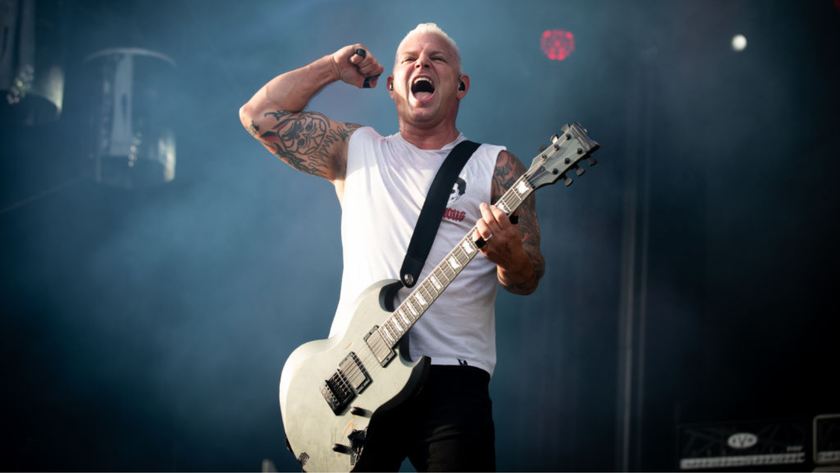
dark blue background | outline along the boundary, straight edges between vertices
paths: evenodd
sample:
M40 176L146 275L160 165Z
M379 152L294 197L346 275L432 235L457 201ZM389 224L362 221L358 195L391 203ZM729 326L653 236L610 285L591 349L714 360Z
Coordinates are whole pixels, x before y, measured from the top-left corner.
M542 189L537 196L547 274L536 294L525 298L501 293L497 308L499 362L491 386L497 430L498 465L501 470L677 470L677 430L682 423L811 417L840 411L836 355L838 203L838 12L832 1L642 1L397 2L157 0L77 2L39 2L39 8L56 8L67 25L65 108L59 121L31 128L5 117L0 130L0 407L0 470L256 471L267 458L281 470L296 470L296 461L285 451L276 391L283 360L300 343L325 336L337 302L341 268L338 202L329 183L294 171L265 151L239 124L237 110L266 80L352 43L361 42L390 69L398 40L419 22L435 21L457 41L473 85L461 108L458 128L473 140L505 144L527 164L564 122L580 121L601 144L599 163L571 186ZM99 185L90 178L87 73L82 59L110 46L147 48L171 56L179 65L162 93L178 138L176 179L163 187L128 190ZM310 107L339 120L371 125L384 134L396 133L396 113L383 87L362 91L338 83L319 94ZM565 61L549 61L538 48L542 31L557 28L574 32L577 50ZM628 463L622 462L624 413L632 412ZM738 32L749 38L746 51L733 53L728 42ZM625 366L630 366L629 404L625 401Z

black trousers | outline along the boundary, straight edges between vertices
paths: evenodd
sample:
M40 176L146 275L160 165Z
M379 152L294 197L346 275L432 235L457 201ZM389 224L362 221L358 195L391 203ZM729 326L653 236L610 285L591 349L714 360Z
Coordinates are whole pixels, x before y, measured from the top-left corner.
M363 454L354 471L398 471L404 459L408 457L417 471L495 471L495 434L489 390L490 375L481 369L464 366L440 366L432 365L427 381L416 395L393 410L374 417L369 425Z

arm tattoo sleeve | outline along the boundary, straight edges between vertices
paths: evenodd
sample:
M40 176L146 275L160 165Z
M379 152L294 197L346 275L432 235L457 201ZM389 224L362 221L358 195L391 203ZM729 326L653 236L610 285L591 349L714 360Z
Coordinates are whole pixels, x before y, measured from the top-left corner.
M252 123L249 131L277 156L295 169L321 177L329 178L337 172L343 172L345 169L335 169L339 164L335 155L334 145L339 142L346 142L352 132L361 126L353 124L342 124L338 126L324 115L316 112L304 112L294 113L280 110L266 113L265 118L272 117L277 122L268 130L261 132L260 127Z
M526 171L523 165L514 157L509 153L503 151L496 165L493 181L492 198L494 202L500 198L514 183L519 176Z
M545 271L545 263L540 251L540 231L536 213L535 197L532 193L518 209L519 217L519 225L522 236L523 247L531 260L534 270L535 280L527 282L523 286L534 284L541 278ZM493 180L492 199L495 203L516 181L527 170L520 160L510 153L503 150L497 163Z

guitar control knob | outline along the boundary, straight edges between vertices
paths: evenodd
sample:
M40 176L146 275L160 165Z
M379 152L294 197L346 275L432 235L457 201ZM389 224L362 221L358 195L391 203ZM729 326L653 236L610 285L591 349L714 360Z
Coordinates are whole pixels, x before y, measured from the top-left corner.
M338 453L349 454L353 451L352 450L351 447L337 443L336 443L332 445L332 450Z
M369 413L369 411L363 408L357 406L353 406L350 411L352 415L361 416L367 416Z

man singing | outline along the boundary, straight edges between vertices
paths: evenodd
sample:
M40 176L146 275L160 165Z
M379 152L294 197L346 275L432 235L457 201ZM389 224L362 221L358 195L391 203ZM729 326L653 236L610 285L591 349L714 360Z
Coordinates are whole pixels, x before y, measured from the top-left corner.
M279 75L267 83L240 109L241 124L270 151L293 168L332 181L342 208L343 271L340 298L330 335L340 335L348 326L353 301L370 285L380 280L397 278L419 214L434 176L453 147L467 138L455 127L459 106L470 90L470 77L462 72L460 54L454 41L436 25L428 22L410 31L398 46L393 70L386 80L387 90L397 109L399 133L384 137L368 126L336 122L321 113L304 110L311 99L327 85L339 80L356 87L376 87L384 70L373 54L360 44L348 45L301 68ZM526 169L505 147L482 144L468 161L458 178L420 280L474 227L485 242L480 252L408 332L411 359L431 358L429 376L417 395L370 421L363 453L355 470L397 471L407 456L418 471L495 471L494 429L488 387L496 361L494 304L498 285L518 295L534 292L544 272L544 260L539 249L539 228L533 195L510 218L493 204ZM397 295L397 304L411 292L404 287Z

